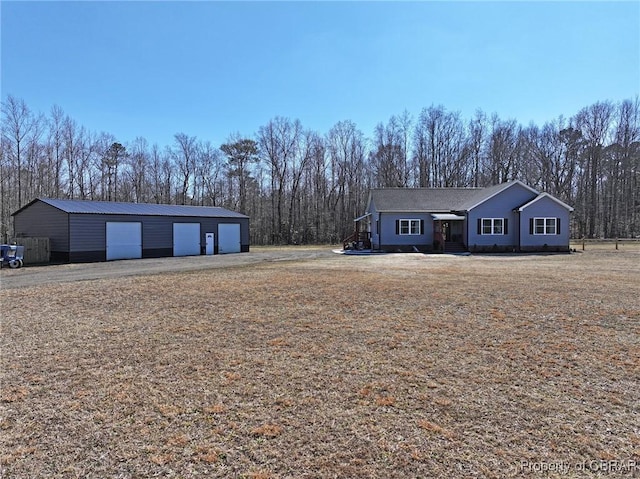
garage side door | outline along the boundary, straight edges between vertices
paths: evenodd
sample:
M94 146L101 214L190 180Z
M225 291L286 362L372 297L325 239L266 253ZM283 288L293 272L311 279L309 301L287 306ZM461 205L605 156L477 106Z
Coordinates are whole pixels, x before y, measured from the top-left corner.
M218 251L220 254L233 253L238 253L241 251L240 230L240 224L223 224L218 224Z
M142 224L139 222L106 222L106 260L133 259L142 258Z
M174 256L179 256L200 255L200 223L173 223L173 252Z

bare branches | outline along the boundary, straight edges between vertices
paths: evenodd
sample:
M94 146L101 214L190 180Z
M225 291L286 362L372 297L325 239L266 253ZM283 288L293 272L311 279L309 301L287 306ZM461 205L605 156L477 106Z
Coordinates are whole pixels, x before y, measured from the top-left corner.
M109 134L89 132L55 105L46 117L33 113L22 100L9 96L2 103L2 142L0 146L0 234L5 237L11 233L11 213L35 196L223 206L245 213L252 218L251 241L257 243L339 242L352 231L353 219L364 212L369 187L448 187L485 186L518 178L576 207L571 231L577 236L634 236L640 234L640 104L638 97L615 104L607 100L585 107L574 116L524 127L513 119L502 119L478 109L470 120L438 104L422 109L416 119L407 111L390 117L386 123L378 123L368 140L351 120L338 122L325 134L305 129L299 120L282 117L273 117L253 135L232 134L222 146L178 132L169 146L151 145L142 137L128 143Z

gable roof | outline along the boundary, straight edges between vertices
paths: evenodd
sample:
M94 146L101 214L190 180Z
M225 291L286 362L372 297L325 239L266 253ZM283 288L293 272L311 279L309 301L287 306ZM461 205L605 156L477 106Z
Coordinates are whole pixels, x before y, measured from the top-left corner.
M568 211L573 212L574 208L570 206L558 199L551 195L547 193L540 193L537 197L518 208L518 211L521 212L528 207L532 205L538 201L544 198L548 198L563 207L567 209Z
M474 197L482 189L476 188L377 188L370 191L369 204L373 203L377 211L382 212L449 212L457 209L455 206Z
M461 205L460 210L464 211L468 211L476 207L515 185L519 185L530 191L533 195L539 195L538 191L518 180L511 181L488 187L484 188L473 198L469 201L465 202Z
M248 218L248 216L219 207L215 207L137 203L61 199L37 198L11 214L16 215L36 202L40 201L66 213L79 214L133 215L146 216L164 216L197 217L242 218Z
M508 182L484 188L379 188L370 190L369 204L373 201L377 211L384 212L434 212L469 211L514 185L519 185L527 189L534 195L539 195L538 191L518 180Z

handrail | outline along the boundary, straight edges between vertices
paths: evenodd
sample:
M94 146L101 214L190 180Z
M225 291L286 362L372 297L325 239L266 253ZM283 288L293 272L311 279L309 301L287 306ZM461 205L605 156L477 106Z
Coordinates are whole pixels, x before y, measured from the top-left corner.
M357 243L362 242L365 247L370 247L370 232L355 232L353 233L343 240L343 250L350 249L348 248L354 244L352 243Z

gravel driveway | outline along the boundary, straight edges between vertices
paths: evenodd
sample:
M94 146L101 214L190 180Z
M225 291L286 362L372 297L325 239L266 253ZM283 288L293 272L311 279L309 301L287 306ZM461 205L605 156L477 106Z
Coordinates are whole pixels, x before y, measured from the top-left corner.
M39 266L28 266L18 269L3 268L0 273L0 287L4 290L40 285L129 276L156 274L174 271L190 271L256 264L265 262L288 261L295 261L334 257L338 259L342 255L335 254L330 247L323 248L313 247L288 247L286 248L258 248L254 251L247 253L207 256L172 257L90 263L64 264Z

